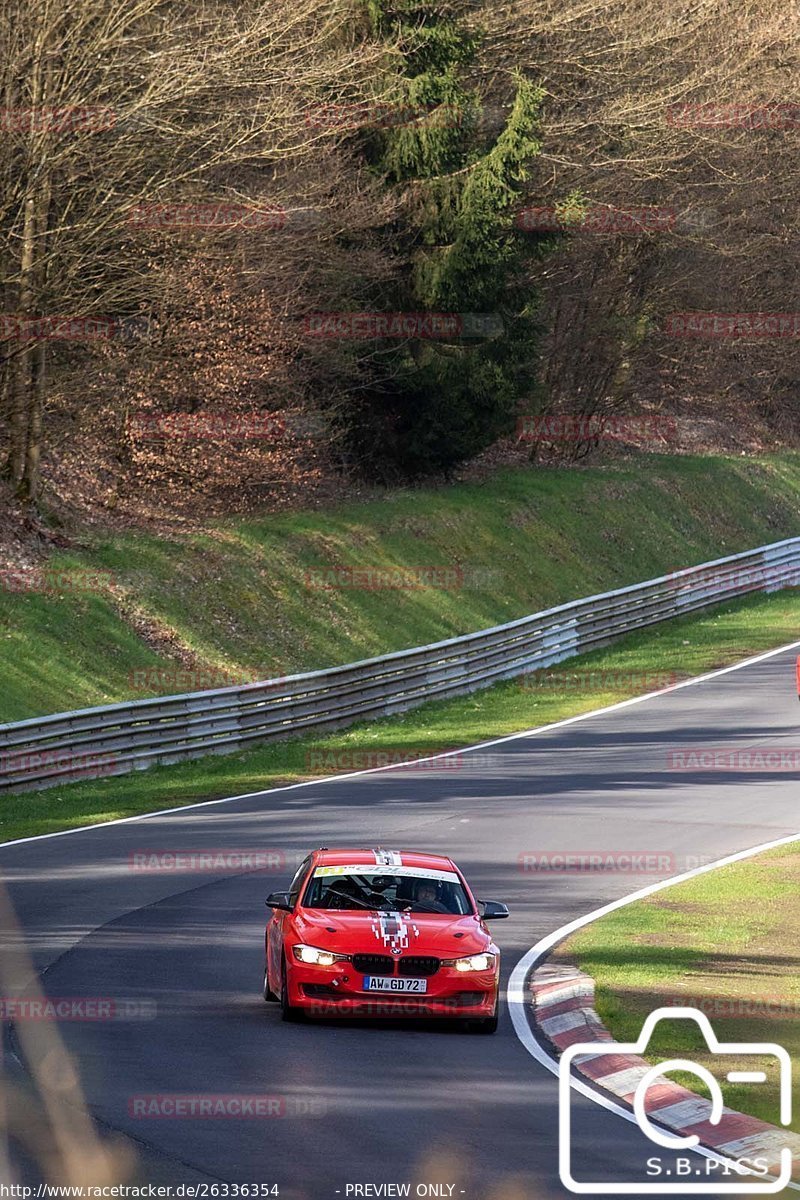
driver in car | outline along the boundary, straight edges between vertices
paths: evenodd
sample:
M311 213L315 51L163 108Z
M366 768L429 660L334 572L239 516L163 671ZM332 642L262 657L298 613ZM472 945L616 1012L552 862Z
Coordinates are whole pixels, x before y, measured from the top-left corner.
M430 911L438 913L448 913L450 909L439 899L438 890L438 884L432 879L421 878L413 881L412 880L411 899L412 908L418 904L422 911Z
M329 907L334 910L352 910L364 907L367 899L357 881L351 877L345 876L332 882L328 889Z

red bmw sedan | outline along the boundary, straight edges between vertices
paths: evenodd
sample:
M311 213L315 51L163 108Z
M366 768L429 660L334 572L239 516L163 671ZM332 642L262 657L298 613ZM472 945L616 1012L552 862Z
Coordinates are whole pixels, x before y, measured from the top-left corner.
M265 934L264 999L279 1001L285 1021L311 1016L443 1017L464 1019L468 1029L491 1034L497 1028L500 954L484 922L509 916L506 905L491 901L476 901L460 871L450 858L441 855L383 850L320 848L304 859L287 892L273 892L265 902L273 910Z

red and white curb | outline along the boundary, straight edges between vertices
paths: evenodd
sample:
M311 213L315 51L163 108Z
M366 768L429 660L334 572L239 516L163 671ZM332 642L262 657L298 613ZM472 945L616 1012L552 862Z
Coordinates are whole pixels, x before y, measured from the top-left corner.
M651 1067L645 1059L635 1054L613 1052L614 1040L594 1008L594 980L576 968L565 964L548 963L533 971L529 978L534 1030L559 1053L578 1042L608 1042L610 1053L597 1056L579 1055L575 1060L576 1070L593 1084L632 1107L637 1085ZM701 1145L724 1157L736 1160L762 1158L770 1164L769 1175L779 1175L781 1148L788 1146L793 1154L792 1178L800 1178L800 1136L726 1107L718 1124L708 1121L712 1103L666 1078L647 1090L645 1110L654 1123L682 1136L695 1135Z

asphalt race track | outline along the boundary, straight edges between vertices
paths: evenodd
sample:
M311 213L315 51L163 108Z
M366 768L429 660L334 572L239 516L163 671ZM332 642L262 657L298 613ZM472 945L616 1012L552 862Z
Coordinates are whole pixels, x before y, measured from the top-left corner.
M137 1145L144 1180L278 1183L283 1197L345 1198L347 1184L406 1182L456 1183L453 1195L488 1200L567 1195L557 1175L557 1081L520 1045L505 1007L495 1037L474 1036L432 1023L281 1023L278 1008L260 999L265 894L287 883L299 858L312 846L344 844L432 850L452 854L481 898L507 901L512 919L492 926L504 954L504 978L534 942L574 917L687 868L800 830L796 772L671 770L667 753L689 748L797 748L799 710L794 687L794 649L736 671L546 732L467 753L448 765L372 773L0 848L0 863L48 995L142 998L156 1002L153 1018L63 1024L62 1031L77 1059L92 1110L103 1129L120 1131ZM579 1096L576 1100L575 1169L588 1179L637 1182L648 1147L636 1128ZM157 1119L131 1116L131 1097L164 1093L266 1094L281 1098L288 1115L269 1119ZM129 859L136 851L196 851L273 849L286 855L285 871L214 875L136 872ZM674 857L660 875L523 873L518 863L524 852L647 851Z

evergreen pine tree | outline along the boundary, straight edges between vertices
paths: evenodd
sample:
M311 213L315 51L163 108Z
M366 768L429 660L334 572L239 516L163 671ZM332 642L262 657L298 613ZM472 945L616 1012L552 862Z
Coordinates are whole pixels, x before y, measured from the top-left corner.
M521 406L528 407L535 383L538 326L534 314L536 296L530 281L530 263L552 240L519 235L513 223L522 187L541 145L537 135L542 92L521 74L514 77L514 100L501 132L493 141L485 129L479 95L462 81L480 44L445 0L365 0L374 32L400 51L403 67L396 96L385 111L398 114L365 136L364 153L375 170L381 172L388 185L402 190L404 219L395 231L398 252L410 267L393 295L381 297L381 307L395 312L460 314L456 332L443 338L380 343L367 385L350 412L350 439L358 460L383 473L392 466L406 476L450 469L513 430Z

